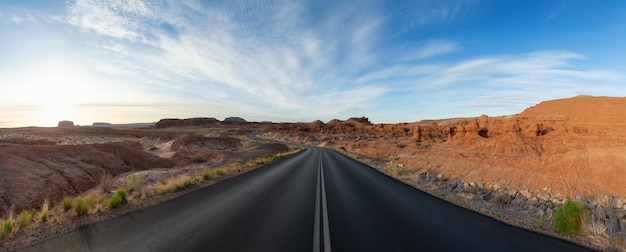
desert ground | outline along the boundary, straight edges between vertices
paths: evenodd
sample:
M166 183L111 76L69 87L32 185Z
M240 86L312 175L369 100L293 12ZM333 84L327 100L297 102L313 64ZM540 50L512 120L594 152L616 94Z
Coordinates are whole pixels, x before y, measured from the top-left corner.
M211 184L246 171L297 150L284 144L254 140L248 135L259 129L259 137L334 149L367 164L399 180L439 197L513 224L573 241L600 250L623 251L626 237L626 187L621 185L626 179L626 117L622 114L626 106L626 98L578 96L571 98L542 102L515 115L444 119L395 124L373 124L365 117L306 123L249 123L244 120L218 120L211 118L163 119L151 127L135 128L95 127L22 128L0 129L0 221L18 223L22 212L34 209L28 225L14 227L0 239L0 249L11 249L86 225L173 198L185 191L168 188L180 181L186 191ZM562 235L550 225L554 212L568 197L581 202L590 214L583 235ZM74 205L79 197L91 200L85 215L62 208L64 199L70 196ZM127 188L129 201L120 207L109 207L108 201L118 186ZM41 218L46 201L48 205L47 218Z

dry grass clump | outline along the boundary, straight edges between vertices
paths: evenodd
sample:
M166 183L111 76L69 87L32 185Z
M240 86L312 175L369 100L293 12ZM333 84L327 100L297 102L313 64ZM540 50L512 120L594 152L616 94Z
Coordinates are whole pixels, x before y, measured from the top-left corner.
M127 188L129 193L139 193L142 191L144 184L144 176L134 175L130 175L126 180L126 187L124 188Z
M45 223L47 220L49 216L49 200L46 199L43 204L40 211L39 216L38 218L41 223Z
M172 178L171 178L164 182L160 182L155 185L154 187L155 193L159 194L160 195L164 195L168 193L174 193L185 189L191 187L189 186L193 185L192 180L192 179L189 175L185 174Z
M100 186L102 190L102 192L107 193L109 193L110 192L112 183L111 182L111 178L109 174L107 173L106 173L101 177L101 181Z
M248 167L252 167L257 165L261 165L284 158L288 157L292 155L300 152L304 150L303 148L295 148L291 151L283 153L280 153L272 155L261 157L248 161L245 166Z

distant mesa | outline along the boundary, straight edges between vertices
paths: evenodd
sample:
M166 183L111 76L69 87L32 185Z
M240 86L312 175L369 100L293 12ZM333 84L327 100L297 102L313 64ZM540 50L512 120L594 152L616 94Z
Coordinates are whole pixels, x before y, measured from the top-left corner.
M58 123L58 127L61 128L65 128L74 127L74 125L73 121L63 120L65 121L59 121Z
M111 127L112 125L111 123L103 122L94 122L92 125L92 127Z
M372 125L372 124L367 117L362 117L358 118L356 117L352 117L354 118L350 118L346 121L351 122L353 122L365 125Z
M155 124L155 128L181 127L200 126L213 125L220 124L220 121L214 118L206 118L202 117L204 118L196 118L178 119L174 119L170 118L166 119L162 119L158 122Z
M244 119L240 117L227 117L229 118L225 118L223 122L225 124L244 124L248 122Z

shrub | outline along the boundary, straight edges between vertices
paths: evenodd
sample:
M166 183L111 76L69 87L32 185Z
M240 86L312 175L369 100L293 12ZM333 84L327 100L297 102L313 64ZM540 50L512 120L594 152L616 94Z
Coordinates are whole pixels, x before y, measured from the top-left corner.
M120 187L115 191L114 195L117 195L122 199L123 203L127 202L127 192L125 188L124 187Z
M78 217L87 213L89 209L89 205L87 201L81 196L78 196L74 201L73 207Z
M193 156L195 157L192 158L192 162L195 163L204 163L208 161L206 160L208 159L204 158L202 154L199 153Z
M577 234L581 232L586 217L583 205L580 203L570 199L566 199L562 207L557 208L554 213L553 220L553 224L555 228L564 233L569 234Z
M39 215L39 219L41 223L45 223L46 222L48 217L49 217L49 201L47 200L45 200L42 206L41 211Z
M193 184L197 184L201 182L202 181L202 177L198 176L195 176L193 179Z
M116 208L122 205L124 202L123 198L118 194L116 192L109 200L109 201L108 205L110 209Z
M211 179L212 175L210 170L206 170L204 171L203 171L202 175L203 179L207 180L210 179Z
M216 175L221 177L222 176L223 176L227 173L222 169L217 169L215 172Z
M29 225L30 225L34 212L34 210L25 210L23 211L22 211L18 218L18 228L21 229Z
M12 225L12 221L9 219L3 221L2 236L4 238L5 238L11 233L13 224Z
M71 198L66 196L67 197L64 197L62 202L63 208L66 212L67 211L71 208L72 208L72 200Z

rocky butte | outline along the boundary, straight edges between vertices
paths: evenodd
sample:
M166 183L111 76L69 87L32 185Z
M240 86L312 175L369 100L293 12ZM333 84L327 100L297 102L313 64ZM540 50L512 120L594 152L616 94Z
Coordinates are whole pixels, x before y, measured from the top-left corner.
M304 124L274 124L269 126L267 136L347 150L362 155L400 165L408 172L418 173L427 171L445 174L463 181L471 181L487 185L498 184L503 187L542 190L548 186L552 193L567 196L579 195L590 196L609 194L620 197L626 197L626 187L621 184L626 178L625 168L626 160L626 115L626 98L609 97L578 96L570 98L542 102L515 115L492 117L485 115L474 118L458 118L438 120L426 120L414 123L372 125L366 118L352 118L346 121L332 120L325 124L320 121Z

